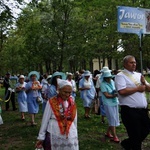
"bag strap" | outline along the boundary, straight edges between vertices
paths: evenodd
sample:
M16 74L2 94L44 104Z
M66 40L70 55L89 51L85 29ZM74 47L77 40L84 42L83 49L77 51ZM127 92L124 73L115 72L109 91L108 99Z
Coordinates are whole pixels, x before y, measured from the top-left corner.
M141 85L141 83L140 83L133 77L134 76L124 71L121 72L125 75L137 86Z

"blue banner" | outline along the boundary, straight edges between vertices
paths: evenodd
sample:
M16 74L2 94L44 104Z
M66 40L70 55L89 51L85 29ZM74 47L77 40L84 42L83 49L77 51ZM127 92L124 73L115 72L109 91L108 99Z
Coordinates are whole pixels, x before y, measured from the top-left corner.
M145 34L150 34L150 10L146 9L139 8L127 7L123 6L119 6L118 9L118 18L117 16L118 22L118 28L117 26L118 32L130 33L134 33L138 34L138 35L142 33Z

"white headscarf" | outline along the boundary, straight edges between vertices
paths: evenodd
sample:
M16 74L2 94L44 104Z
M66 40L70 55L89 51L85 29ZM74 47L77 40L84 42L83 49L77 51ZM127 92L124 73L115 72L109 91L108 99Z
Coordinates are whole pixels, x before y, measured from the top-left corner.
M71 86L72 88L72 85L69 81L60 79L58 77L57 81L58 85L58 89L60 89L67 85Z

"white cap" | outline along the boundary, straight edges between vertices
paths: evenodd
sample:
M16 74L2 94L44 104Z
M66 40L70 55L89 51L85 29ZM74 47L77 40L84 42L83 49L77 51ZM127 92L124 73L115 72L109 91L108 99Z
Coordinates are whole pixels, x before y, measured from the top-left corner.
M102 70L99 71L101 72L112 71L106 66L105 65L102 69Z
M70 74L72 76L74 74L71 73L66 74L69 76Z
M52 78L52 75L47 75L49 76L45 79L47 80Z
M22 78L24 79L26 77L24 75L20 75L19 78L19 79Z
M59 78L57 79L58 87L59 89L64 87L64 86L68 85L72 87L72 85L69 81L60 79Z

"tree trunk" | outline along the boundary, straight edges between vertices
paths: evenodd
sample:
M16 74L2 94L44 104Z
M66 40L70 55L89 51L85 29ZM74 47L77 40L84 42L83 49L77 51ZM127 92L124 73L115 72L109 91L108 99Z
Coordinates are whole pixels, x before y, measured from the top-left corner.
M112 69L112 64L111 66L112 62L112 58L108 57L110 58L107 58L108 61L108 65L109 69Z
M93 63L92 58L89 62L90 70L93 74Z
M119 59L115 59L115 63L116 69L117 71L119 69L118 60Z

